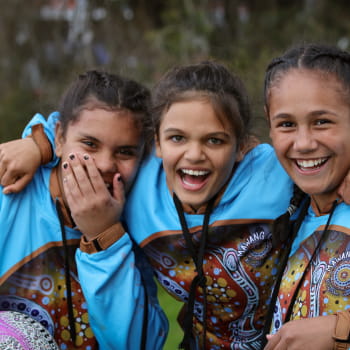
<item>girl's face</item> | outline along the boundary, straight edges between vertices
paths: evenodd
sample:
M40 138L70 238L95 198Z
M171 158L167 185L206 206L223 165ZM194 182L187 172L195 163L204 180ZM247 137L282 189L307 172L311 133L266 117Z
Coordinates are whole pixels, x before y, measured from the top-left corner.
M181 201L197 209L221 190L231 176L234 165L237 160L237 142L235 134L228 121L221 121L216 115L210 103L203 100L196 100L192 101L178 102L171 105L168 111L164 114L160 125L159 134L156 140L156 155L162 158L168 186L171 192L175 192Z
M113 178L116 173L120 173L126 191L129 190L137 172L142 155L142 140L140 131L131 113L127 111L112 111L99 108L91 109L86 109L82 110L77 120L68 124L65 136L62 135L62 130L59 123L56 132L56 154L64 160L67 159L70 153L89 154L93 159L108 189L111 191L113 182Z
M335 77L318 72L304 69L293 69L283 75L280 81L270 89L269 104L270 135L279 160L285 169L297 185L305 192L311 195L320 210L327 207L337 196L337 189L350 167L350 104L345 98L344 87Z

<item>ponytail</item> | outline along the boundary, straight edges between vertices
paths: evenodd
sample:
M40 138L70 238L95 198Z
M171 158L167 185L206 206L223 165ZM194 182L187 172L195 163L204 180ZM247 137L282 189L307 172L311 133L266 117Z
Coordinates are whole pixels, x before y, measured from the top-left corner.
M296 212L305 196L305 193L300 190L296 185L294 185L293 194L288 207L285 213L275 219L272 229L272 241L274 248L280 243L286 241L290 233L291 229L291 224L290 219L292 215Z

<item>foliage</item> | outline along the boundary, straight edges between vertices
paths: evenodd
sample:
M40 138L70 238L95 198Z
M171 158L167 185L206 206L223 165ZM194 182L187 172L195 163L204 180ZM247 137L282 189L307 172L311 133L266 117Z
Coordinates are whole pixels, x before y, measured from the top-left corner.
M300 41L325 41L338 44L344 48L348 47L350 26L348 19L350 4L344 0L333 2L325 0L267 0L263 2L256 0L167 0L31 0L32 7L19 0L3 0L0 25L0 68L2 79L0 83L0 142L17 137L25 123L36 110L46 114L57 106L58 99L68 81L77 74L87 69L98 67L117 72L139 80L150 86L172 65L210 59L220 60L241 76L245 81L252 98L257 124L258 135L266 139L266 126L264 121L261 95L264 70L270 59L290 45Z

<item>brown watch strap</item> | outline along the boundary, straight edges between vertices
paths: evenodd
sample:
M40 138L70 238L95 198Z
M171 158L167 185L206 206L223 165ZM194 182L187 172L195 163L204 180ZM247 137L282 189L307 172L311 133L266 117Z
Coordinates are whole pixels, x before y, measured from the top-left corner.
M350 347L350 312L348 311L341 311L343 312L338 312L336 315L337 319L336 321L336 325L333 337L335 341L334 346L334 350L348 350Z
M53 153L51 145L44 131L43 126L42 124L37 124L32 126L32 134L31 136L39 148L41 155L41 164L43 165L49 163L52 159Z
M125 232L125 231L120 221L101 233L91 240L87 240L84 236L81 237L80 244L80 249L84 252L90 254L96 253L106 249L117 241Z

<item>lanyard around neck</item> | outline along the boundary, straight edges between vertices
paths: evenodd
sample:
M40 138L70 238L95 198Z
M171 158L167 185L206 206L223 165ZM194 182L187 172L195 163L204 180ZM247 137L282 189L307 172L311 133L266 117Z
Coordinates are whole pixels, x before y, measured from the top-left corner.
M195 297L195 293L198 286L202 287L203 293L203 347L205 347L206 331L206 278L203 272L203 262L204 254L208 232L210 215L212 211L216 197L215 196L208 202L203 219L202 232L199 247L197 248L194 244L188 228L181 201L174 192L173 197L174 203L177 211L182 229L184 238L186 242L187 246L195 265L197 274L192 280L184 320L184 337L180 345L180 349L191 350L195 348L192 331L193 325L193 320Z

